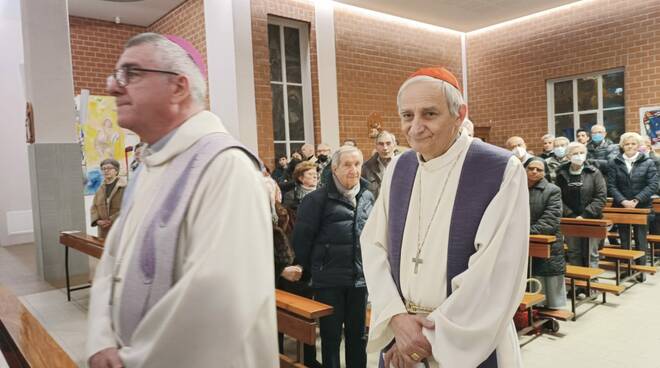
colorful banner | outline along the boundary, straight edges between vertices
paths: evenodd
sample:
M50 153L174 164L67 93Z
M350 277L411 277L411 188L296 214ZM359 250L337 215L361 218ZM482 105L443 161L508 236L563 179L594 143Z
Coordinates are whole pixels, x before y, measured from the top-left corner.
M78 125L79 134L83 158L83 167L85 178L85 195L93 195L102 183L103 178L100 168L101 161L108 158L113 158L120 163L120 175L126 175L125 140L124 130L118 126L115 98L111 96L88 96L86 108L79 109L83 114L86 110L86 116L81 119L82 123Z

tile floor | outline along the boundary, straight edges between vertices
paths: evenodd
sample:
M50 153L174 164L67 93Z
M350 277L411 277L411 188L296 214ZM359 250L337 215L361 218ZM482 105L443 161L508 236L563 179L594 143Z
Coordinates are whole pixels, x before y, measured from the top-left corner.
M660 358L657 350L660 345L660 275L649 277L646 283L634 286L619 297L610 295L607 304L585 304L578 309L578 314L593 308L574 322L560 322L560 331L556 334L543 334L521 348L526 368L576 367L587 368L660 368ZM22 245L0 249L0 283L11 287L22 301L51 333L54 339L83 367L86 332L86 315L89 290L75 292L71 303L66 302L64 289L57 289L41 281L34 274L34 246ZM376 366L378 357L370 354L368 367ZM0 368L7 367L0 354ZM317 358L321 359L320 349Z

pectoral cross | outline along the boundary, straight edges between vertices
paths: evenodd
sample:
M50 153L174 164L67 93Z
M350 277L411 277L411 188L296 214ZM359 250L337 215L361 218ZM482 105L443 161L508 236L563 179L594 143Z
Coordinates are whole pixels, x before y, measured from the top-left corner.
M423 263L423 259L421 258L420 257L421 249L418 249L416 256L412 258L412 262L415 263L414 272L416 275L418 272L418 266Z

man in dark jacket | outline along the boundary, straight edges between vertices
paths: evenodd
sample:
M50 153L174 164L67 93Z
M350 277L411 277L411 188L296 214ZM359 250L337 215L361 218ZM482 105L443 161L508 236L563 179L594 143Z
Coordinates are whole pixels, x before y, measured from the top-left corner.
M368 160L364 164L362 168L362 176L368 183L368 188L372 193L375 199L377 198L379 193L380 187L385 170L394 155L396 144L396 140L393 134L386 131L381 131L376 138L376 153Z
M588 154L588 158L601 172L607 180L608 168L608 162L618 155L619 151L619 147L606 137L606 128L602 125L593 125L591 128L591 139L587 145Z
M609 162L610 169L608 173L608 188L613 198L613 206L627 208L652 208L652 195L656 193L658 186L658 178L655 163L647 157L638 151L641 144L641 136L633 132L628 132L621 135L620 145L624 152ZM648 225L633 225L635 236L635 243L637 250L646 252L648 246L647 241ZM630 226L620 225L619 230L622 246L630 249L631 241ZM647 258L644 256L637 260L638 264L645 264ZM653 210L648 221L654 221ZM644 281L643 273L638 280Z
M296 256L296 263L303 267L303 278L311 278L311 285L314 290L315 299L334 308L332 315L320 319L320 326L323 366L327 368L340 368L339 349L343 327L345 339L345 357L347 367L366 367L366 344L365 323L367 292L361 256L360 237L364 225L373 206L374 197L367 189L367 182L359 177L363 161L361 152L354 146L343 146L332 156L332 178L325 187L311 193L305 197L298 208L297 219L292 236L292 241Z

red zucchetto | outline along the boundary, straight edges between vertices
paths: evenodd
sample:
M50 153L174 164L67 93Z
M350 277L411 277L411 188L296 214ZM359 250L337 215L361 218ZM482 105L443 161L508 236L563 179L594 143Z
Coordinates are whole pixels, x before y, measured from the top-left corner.
M461 89L457 78L450 72L446 68L442 67L428 67L426 68L422 68L416 71L409 76L408 79L418 76L427 76L444 81L450 84L460 91Z

